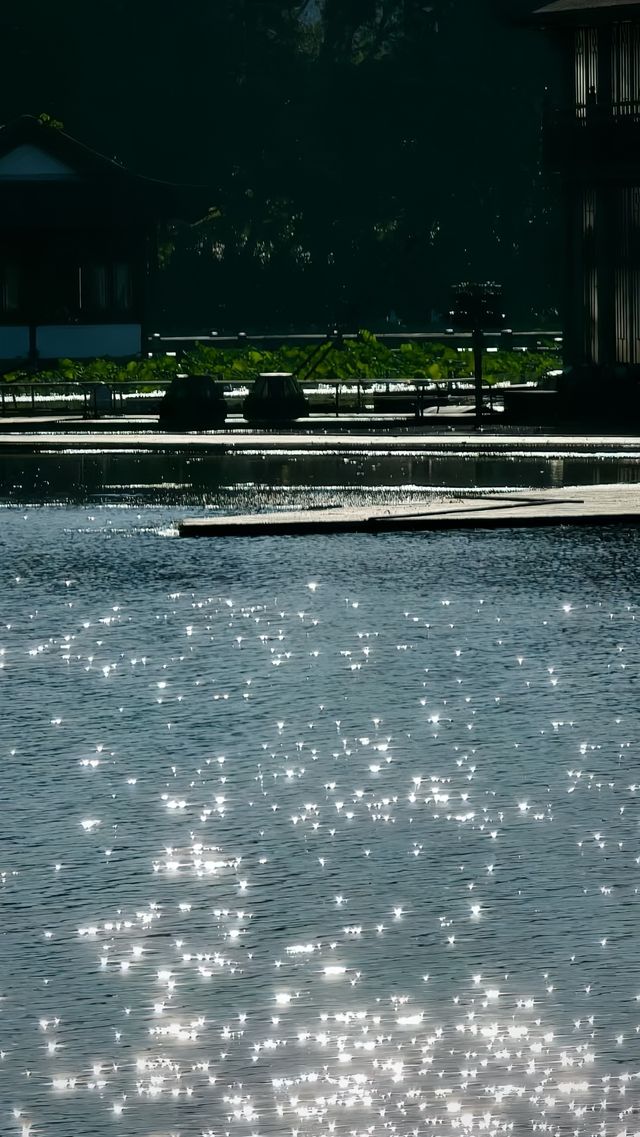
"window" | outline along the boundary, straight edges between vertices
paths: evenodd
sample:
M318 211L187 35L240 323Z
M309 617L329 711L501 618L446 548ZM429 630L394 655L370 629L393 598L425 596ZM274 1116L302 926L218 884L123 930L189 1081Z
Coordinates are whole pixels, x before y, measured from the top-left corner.
M13 261L0 262L0 317L7 317L18 312L20 305L20 283L18 267Z
M596 28L585 27L576 29L575 52L575 91L576 113L580 119L586 117L588 104L597 99L598 87L598 33Z
M130 266L124 262L118 262L113 267L113 293L114 307L117 311L124 312L130 311L132 306L132 292Z
M613 112L617 115L639 114L640 108L640 25L623 22L612 26L612 94Z
M133 305L133 292L130 266L127 262L95 262L79 267L80 308L84 316L101 316L130 313Z
M84 269L81 266L80 273L82 285L81 294L81 307L83 311L102 313L106 311L108 307L107 269L105 265L93 264Z
M583 188L582 199L582 247L583 269L584 335L583 348L586 360L598 362L599 346L598 281L598 272L595 237L597 213L597 195L594 187L588 186Z
M616 249L615 286L614 290L616 333L616 361L622 363L640 363L640 269L638 259L640 248L640 187L622 187L616 193Z

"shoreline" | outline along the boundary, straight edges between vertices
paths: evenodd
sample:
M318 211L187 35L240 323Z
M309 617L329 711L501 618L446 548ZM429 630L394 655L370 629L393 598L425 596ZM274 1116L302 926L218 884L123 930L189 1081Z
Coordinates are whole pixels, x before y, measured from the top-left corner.
M173 433L157 430L156 418L89 421L39 419L14 423L14 429L5 433L0 419L0 457L100 454L221 457L270 456L314 458L344 454L375 457L428 459L441 457L517 459L563 460L640 461L640 436L625 434L534 431L491 427L476 429L468 422L463 429L446 429L443 423L430 423L430 428L392 421L351 423L348 431L334 432L335 422L295 424L295 430L254 429L242 425L206 433ZM435 496L427 494L384 505L332 505L288 511L251 509L243 514L189 518L187 505L178 527L181 537L210 537L361 533L378 534L407 531L583 525L640 524L640 483L581 484L578 476L571 486L541 489L509 487L507 482L490 488L476 484L453 494L444 488Z

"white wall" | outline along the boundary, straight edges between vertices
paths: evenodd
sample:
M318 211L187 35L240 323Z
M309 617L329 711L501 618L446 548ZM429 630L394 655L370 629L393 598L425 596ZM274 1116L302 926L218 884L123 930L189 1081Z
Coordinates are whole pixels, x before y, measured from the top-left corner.
M22 360L28 358L29 352L29 328L17 326L0 326L0 360L6 361L17 360Z
M41 326L37 328L37 348L40 359L57 359L61 358L82 359L100 357L122 358L139 355L142 349L142 330L139 324L107 324L103 325L61 325Z

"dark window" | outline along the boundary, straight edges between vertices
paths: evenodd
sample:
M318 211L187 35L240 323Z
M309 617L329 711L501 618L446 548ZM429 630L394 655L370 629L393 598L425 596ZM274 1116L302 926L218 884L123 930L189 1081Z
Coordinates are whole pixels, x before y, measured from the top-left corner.
M109 306L108 299L107 274L106 266L102 264L93 264L80 269L81 285L81 307L83 311L102 313L106 312Z
M119 313L124 314L132 310L132 286L130 265L125 262L108 263L104 262L94 262L79 268L80 307L84 316L102 316Z
M36 322L53 323L77 322L80 314L79 281L77 268L72 261L62 256L58 257L46 256L40 263L35 265L31 278L33 301L32 317Z
M576 28L575 41L575 93L576 113L579 118L585 118L589 104L597 100L598 92L598 32L596 28L590 27Z
M637 115L640 110L640 25L627 22L612 25L612 95L613 113L617 115Z
M132 292L130 266L124 262L120 262L113 265L113 291L114 307L117 311L124 312L130 312L132 305Z
M18 312L20 308L20 275L17 265L9 260L4 263L0 262L0 315L7 316Z

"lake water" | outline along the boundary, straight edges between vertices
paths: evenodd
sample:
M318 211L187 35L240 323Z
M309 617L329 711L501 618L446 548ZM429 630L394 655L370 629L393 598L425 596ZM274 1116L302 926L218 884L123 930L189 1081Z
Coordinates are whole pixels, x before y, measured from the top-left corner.
M7 506L0 511L0 664L2 807L0 835L0 1133L36 1137L245 1137L256 1135L517 1133L631 1135L640 1129L639 820L639 548L635 528L182 541L172 536L179 508L90 504L61 507Z
M343 502L355 503L405 500L431 493L474 491L493 487L542 488L595 484L637 483L640 479L640 457L628 456L621 459L587 454L542 455L492 454L353 453L284 451L279 453L200 454L103 452L82 451L44 454L0 454L0 502L130 502L189 506L204 505L229 512Z

